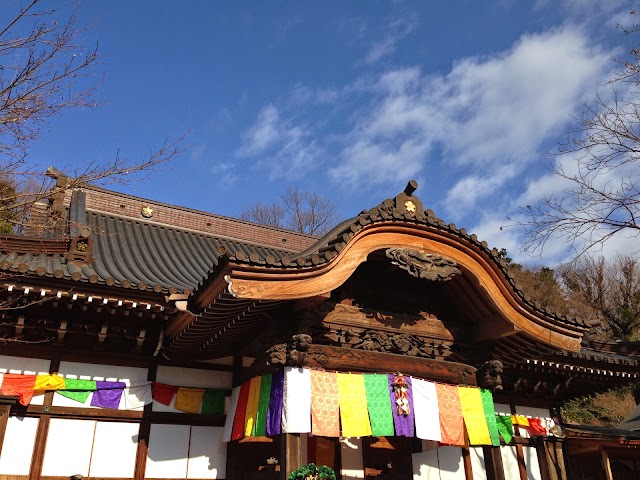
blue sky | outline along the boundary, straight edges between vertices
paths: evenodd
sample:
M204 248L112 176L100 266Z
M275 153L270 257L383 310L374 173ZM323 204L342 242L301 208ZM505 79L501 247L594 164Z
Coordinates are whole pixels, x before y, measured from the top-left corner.
M532 203L536 196L560 187L548 171L556 160L543 155L563 139L582 103L602 88L616 66L613 59L630 41L615 28L618 23L627 22L633 3L577 0L551 1L343 1L253 2L81 0L78 5L79 23L91 27L80 39L89 47L99 42L100 63L95 72L105 77L97 95L100 107L71 111L53 120L31 151L31 162L70 170L86 161L106 161L118 151L132 159L189 130L185 154L146 181L114 188L126 193L233 217L256 201L269 202L290 185L322 194L336 201L341 217L350 217L401 191L409 179L417 178L422 202L446 221L466 228L496 247L506 247L519 261L555 263L568 254L560 241L549 245L542 260L519 254L517 231L512 228L500 229L520 206ZM625 250L625 239L609 247Z

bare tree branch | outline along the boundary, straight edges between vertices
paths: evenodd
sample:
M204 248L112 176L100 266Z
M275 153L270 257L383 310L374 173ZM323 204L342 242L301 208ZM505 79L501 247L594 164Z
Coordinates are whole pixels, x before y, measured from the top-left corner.
M240 213L240 218L257 223L281 228L285 228L298 232L313 235L321 235L327 232L337 221L337 214L335 205L330 200L315 193L304 192L297 188L293 187L287 189L278 201L274 201L270 204L263 204L259 202Z

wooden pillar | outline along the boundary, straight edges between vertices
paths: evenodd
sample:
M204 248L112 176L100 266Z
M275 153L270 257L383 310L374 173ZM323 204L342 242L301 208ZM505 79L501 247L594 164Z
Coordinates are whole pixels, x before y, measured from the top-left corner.
M605 475L606 480L613 480L613 477L609 458L608 453L605 447L600 447L602 464Z
M40 416L36 434L29 475L30 480L39 480L41 476L46 444L50 422L50 414L44 413ZM55 352L51 360L49 368L49 373L53 374L58 372L60 364L60 352ZM49 391L44 396L44 403L43 401L44 412L48 412L49 408L53 403L54 391Z
M473 480L474 476L473 475L471 460L470 455L470 446L466 446L461 448L462 452L463 463L465 471L465 480Z
M289 474L294 471L302 465L302 445L301 434L297 433L287 433L281 435L281 448L280 463L281 467L280 476L281 480L286 480Z
M144 480L146 471L146 463L148 455L149 441L151 422L150 418L153 410L153 403L144 406L143 417L139 426L138 438L134 471L134 480ZM147 381L155 381L157 373L157 364L154 360L148 368Z
M487 475L487 480L506 480L504 474L504 470L501 451L500 447L484 446L483 449L486 473Z
M550 437L541 440L536 447L542 480L567 480L568 477L563 450L563 440L555 437Z
M2 448L6 431L11 405L7 404L0 404L0 453L2 452Z

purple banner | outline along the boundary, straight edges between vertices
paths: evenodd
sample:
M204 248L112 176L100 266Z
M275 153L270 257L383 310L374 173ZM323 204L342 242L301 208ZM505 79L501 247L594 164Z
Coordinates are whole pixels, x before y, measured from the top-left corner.
M92 406L107 408L118 409L119 404L126 384L123 382L110 382L96 381L96 391L93 392L91 403Z
M269 405L267 414L266 435L276 435L281 433L282 412L284 383L284 370L281 370L273 374Z
M409 414L405 415L398 413L395 391L394 390L394 374L388 374L388 382L394 422L396 436L401 436L414 437L415 428L414 417L414 411L413 396L411 378L408 376L403 376L407 384L407 394L409 405Z

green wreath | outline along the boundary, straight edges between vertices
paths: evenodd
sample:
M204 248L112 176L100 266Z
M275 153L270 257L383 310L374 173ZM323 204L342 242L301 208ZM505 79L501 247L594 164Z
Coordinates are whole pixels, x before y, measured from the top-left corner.
M305 480L309 479L328 480L336 480L335 472L329 467L324 465L316 466L313 462L300 467L288 475L288 480Z

